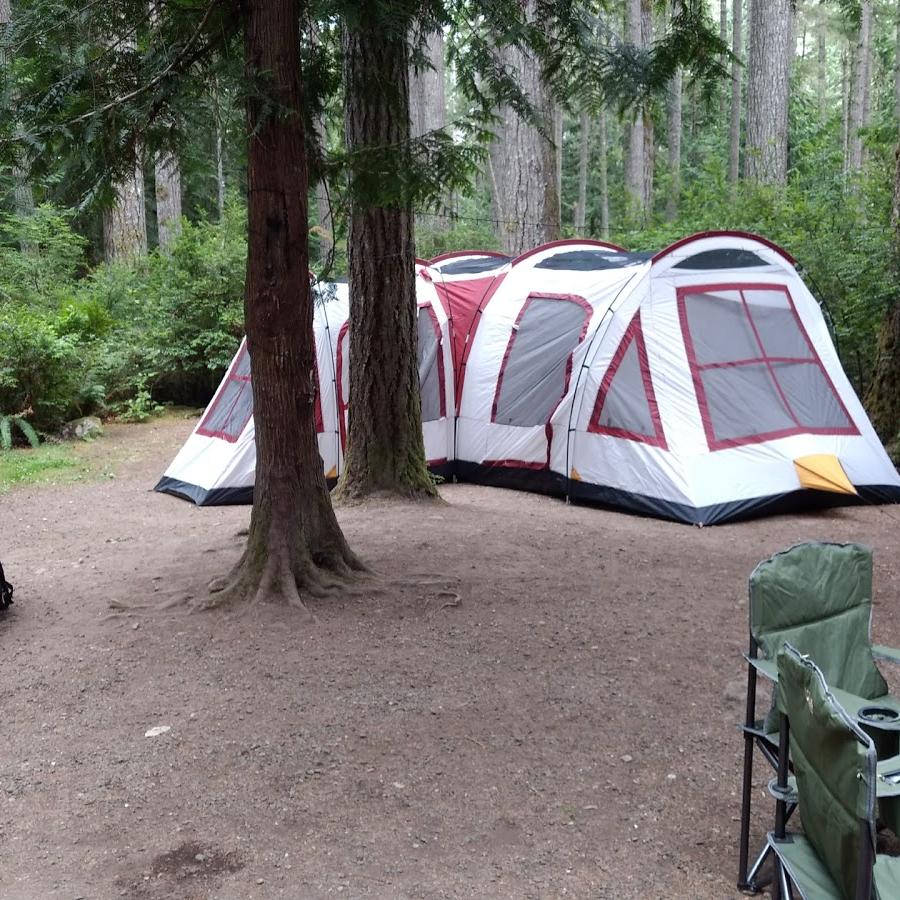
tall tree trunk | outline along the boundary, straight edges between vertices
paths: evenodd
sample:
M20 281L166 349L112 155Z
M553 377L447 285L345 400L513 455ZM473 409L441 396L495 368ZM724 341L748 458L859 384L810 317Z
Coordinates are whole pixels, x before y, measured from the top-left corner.
M492 185L492 208L498 236L505 252L514 255L559 237L560 200L557 188L557 147L535 127L522 119L509 107L504 107L498 112L499 122L493 127L497 139L491 144L489 169ZM546 130L552 135L554 130L554 103L542 78L539 62L528 53L515 46L508 46L501 53L503 62L517 72L520 86L529 98ZM526 0L525 11L529 19L534 17L535 0Z
M155 163L155 192L159 248L164 252L170 251L181 232L182 196L180 163L173 153L159 153Z
M871 49L873 6L872 0L862 0L860 22L856 37L849 100L848 129L848 167L851 172L858 172L862 167L864 155L863 140L859 130L869 124L872 47Z
M747 97L747 141L745 161L746 175L750 180L768 184L785 184L787 180L788 109L791 63L793 55L793 0L750 0L750 27L749 70Z
M126 262L147 255L147 238L145 204L143 166L140 156L140 148L137 148L133 171L120 180L114 185L115 199L113 206L103 212L103 225L105 258L107 262Z
M155 159L154 184L155 192L158 246L164 254L170 251L181 231L182 200L181 173L179 161L174 153L166 151L157 154ZM149 5L150 22L156 29L159 25L163 12L160 0L150 0Z
M564 109L561 104L554 104L554 136L556 171L556 191L558 199L558 228L562 228L562 184L564 137Z
M742 0L733 0L732 31L732 50L734 58L731 71L731 100L729 146L729 167L728 180L731 187L731 196L735 199L740 172L741 115L742 99L742 73L743 67L741 63L743 22L742 21Z
M324 180L319 180L316 185L316 202L319 233L319 262L326 265L331 258L334 247L334 225L332 212L330 192ZM326 141L326 129L323 121L317 117L315 124L317 140L324 153Z
M430 66L417 69L411 65L409 71L410 125L411 137L415 138L444 129L446 125L446 103L444 79L445 71L445 48L443 31L438 30L429 35L424 54ZM446 231L450 224L448 204L442 204L435 214L425 217L417 217L416 226L426 225L433 231Z
M896 120L900 122L900 0L898 1L896 14L895 35L894 70L894 115Z
M895 455L900 454L900 296L896 296L884 316L878 339L873 377L866 398L866 407L874 427L880 438L887 444L892 444ZM900 143L895 152L895 172L891 221L894 243L894 267L900 282Z
M20 216L30 215L34 209L34 201L32 189L24 171L15 165L12 172L15 213ZM8 29L12 22L12 14L10 0L0 0L0 69L4 68L11 62L7 36ZM30 249L28 245L22 243L22 250Z
M600 226L601 236L604 240L609 238L609 200L608 177L608 143L607 114L606 107L602 106L599 113L598 126L598 152L599 156L598 165L600 200Z
M218 80L217 77L214 81L213 91L215 130L216 189L218 220L221 224L224 220L226 187L224 171L223 131Z
M681 185L681 151L682 129L682 73L680 68L671 79L668 90L667 123L667 148L669 179L669 192L666 205L666 216L669 221L673 221L677 218L679 206Z
M312 324L313 311L308 272L307 173L299 51L299 0L246 0L242 5L245 35L245 64L248 84L268 84L275 97L263 98L251 93L247 101L248 163L248 255L245 292L245 317L251 368L257 461L253 505L247 546L240 561L225 582L210 587L223 590L209 605L253 597L260 600L277 600L301 607L300 591L316 595L360 565L345 542L334 515L317 446L315 430L315 350ZM274 105L282 111L278 116L269 112Z
M727 9L727 0L720 0L719 5L719 37L723 44L727 46L727 26L728 22ZM724 129L724 124L727 119L727 103L726 88L723 83L719 96L719 121ZM723 65L726 63L726 59L722 59Z
M849 170L849 112L850 54L846 46L841 52L841 101L842 105L841 134L841 139L843 166L843 175L846 176Z
M345 465L336 495L351 500L382 491L407 497L435 496L437 492L426 468L418 375L413 213L410 203L402 201L391 207L371 206L365 195L363 178L351 172L351 204L349 233L350 343L350 414ZM345 23L343 36L345 141L351 159L363 159L388 147L409 148L408 44L406 35L385 35L374 16L361 14L355 23ZM394 164L403 169L402 159Z
M827 20L827 12L825 6L819 6L816 13L817 66L816 71L816 88L818 112L820 121L824 121L827 114L827 32L826 26Z
M632 214L640 221L644 221L649 210L652 193L652 174L653 168L652 153L653 143L652 120L647 109L640 108L633 111L628 131L627 152L625 166L625 183L627 195ZM640 48L648 47L652 39L651 6L649 0L627 0L627 26L626 37L628 42ZM648 150L652 151L648 160Z
M579 132L579 156L578 179L578 194L574 217L574 227L576 234L583 235L585 231L587 198L587 186L590 155L590 141L591 119L589 113L582 109L579 120L580 125Z

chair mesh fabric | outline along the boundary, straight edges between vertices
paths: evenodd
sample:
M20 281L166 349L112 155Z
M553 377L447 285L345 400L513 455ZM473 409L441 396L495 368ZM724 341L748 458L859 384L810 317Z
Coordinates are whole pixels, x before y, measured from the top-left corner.
M847 900L855 898L859 851L859 820L874 822L875 752L870 739L863 733L832 696L818 667L809 657L801 655L794 647L787 645L778 653L779 693L790 724L790 746L797 786L804 833ZM873 827L869 838L874 840Z
M875 664L870 635L872 604L872 553L861 545L811 542L798 545L775 555L757 566L750 578L750 630L764 657L773 661L786 641L815 660L829 685L867 699L876 699L888 693L887 685Z

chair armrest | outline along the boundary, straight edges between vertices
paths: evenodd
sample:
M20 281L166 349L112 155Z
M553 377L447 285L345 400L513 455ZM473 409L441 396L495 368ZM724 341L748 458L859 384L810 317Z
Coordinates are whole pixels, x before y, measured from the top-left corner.
M878 659L889 661L896 663L900 663L900 650L882 645L873 645L872 647L873 655Z
M778 679L778 673L776 661L759 658L752 658L745 655L745 659L761 674L773 682L777 683ZM900 656L897 660L900 661Z

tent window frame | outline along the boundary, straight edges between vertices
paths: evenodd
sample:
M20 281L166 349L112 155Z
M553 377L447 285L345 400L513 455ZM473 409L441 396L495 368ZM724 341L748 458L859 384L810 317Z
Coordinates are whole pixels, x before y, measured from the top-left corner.
M662 424L653 384L642 326L641 310L637 309L620 341L601 382L587 429L588 433L602 434L647 444L667 451L669 449ZM644 392L655 434L651 435L613 426L601 424L600 420L607 396L625 356L632 344L636 344L640 371Z
M593 312L593 308L582 296L553 292L530 292L526 298L513 324L498 374L491 410L491 423L496 425L497 412L503 386L504 377L520 327L530 305L536 300L549 301L569 302L581 307L584 316L578 339L566 358L563 391L551 409L544 425L534 425L518 426L505 423L498 423L508 427L517 427L536 428L548 426L556 410L568 392L571 378L574 352L584 341Z
M248 365L248 375L239 374L242 364L249 355L245 341L239 350L228 371L226 376L206 410L200 424L197 428L197 434L207 437L220 439L230 443L236 443L253 417L253 409L251 379ZM251 391L251 399L247 414L243 419L238 429L221 427L217 428L209 427L211 421L217 417L224 399L226 388L232 383L240 383L240 388L230 402L231 406L223 423L230 424L235 409L246 391Z
M432 303L428 301L417 305L417 315L427 314L436 338L437 350L438 379L440 396L440 416L436 419L426 420L430 422L439 421L447 417L446 390L443 335L437 313Z
M807 332L798 313L788 285L775 283L720 282L686 285L676 288L679 321L708 447L713 451L761 443L801 434L830 435L859 435L859 431ZM702 375L705 370L731 368L743 365L764 365L781 401L795 425L793 427L721 439L716 436ZM703 363L698 362L688 320L686 298L693 294L711 293L719 291L738 292L742 307L760 354L754 357ZM804 426L789 402L776 372L775 365L785 363L810 365L818 368L849 423L847 427L833 426ZM809 351L810 357L770 356L766 351L757 326L750 311L753 304L746 295L755 291L779 292L784 294L791 314Z

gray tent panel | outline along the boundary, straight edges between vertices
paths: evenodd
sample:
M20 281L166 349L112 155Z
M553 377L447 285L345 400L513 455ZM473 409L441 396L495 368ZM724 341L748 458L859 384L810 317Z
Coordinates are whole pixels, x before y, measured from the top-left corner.
M439 336L435 331L435 326L430 308L420 308L418 316L417 326L418 336L418 366L423 422L433 421L441 418L441 397L440 368L438 358L441 346Z
M528 300L511 338L500 379L494 421L503 424L526 427L546 424L565 392L569 357L580 340L588 312L577 302L569 299L535 297Z
M603 428L614 428L640 435L655 436L655 430L641 370L638 344L636 339L632 339L619 364L611 381L600 412L599 423Z

